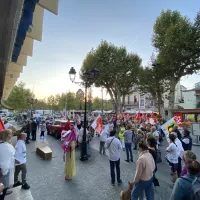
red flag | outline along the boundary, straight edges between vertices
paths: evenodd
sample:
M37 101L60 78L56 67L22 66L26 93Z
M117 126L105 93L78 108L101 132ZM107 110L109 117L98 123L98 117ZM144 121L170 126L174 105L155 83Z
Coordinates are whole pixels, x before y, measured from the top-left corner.
M182 125L183 119L182 118L182 114L180 113L175 113L174 118L174 120L179 127L183 126Z
M5 128L2 120L1 119L0 117L0 131L4 130Z

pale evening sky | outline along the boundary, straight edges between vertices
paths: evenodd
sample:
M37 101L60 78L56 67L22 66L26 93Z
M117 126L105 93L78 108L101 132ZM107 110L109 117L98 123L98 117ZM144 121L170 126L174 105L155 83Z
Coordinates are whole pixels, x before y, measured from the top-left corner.
M77 73L81 66L83 60L92 47L96 47L103 39L120 46L126 46L128 51L136 53L143 59L143 66L150 62L150 57L154 50L151 43L154 22L162 10L170 9L179 11L193 20L200 9L200 0L59 0L59 14L56 16L45 10L43 26L43 37L42 42L34 42L34 46L33 57L28 58L28 63L25 67L21 75L20 80L24 81L32 91L33 87L37 98L44 98L50 95L70 91L76 92L79 88L69 80L68 72L71 67L75 67ZM188 88L192 88L195 83L199 81L199 76L195 75L188 78L184 77L181 83ZM94 89L94 96L99 96L99 89Z

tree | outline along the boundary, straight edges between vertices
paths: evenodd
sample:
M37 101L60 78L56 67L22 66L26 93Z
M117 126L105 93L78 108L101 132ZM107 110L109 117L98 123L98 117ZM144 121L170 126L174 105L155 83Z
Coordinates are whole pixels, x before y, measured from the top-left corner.
M139 80L137 86L137 87L141 93L145 94L146 93L150 93L152 97L157 104L159 114L164 117L164 95L165 93L168 89L168 81L163 79L162 77L162 73L159 69L157 65L153 66L155 67L150 67L142 68L141 66L139 73Z
M198 13L194 23L192 23L187 17L183 16L177 11L166 10L168 11L162 11L160 16L157 19L154 26L153 44L156 49L158 53L158 61L164 77L169 80L169 108L174 109L175 89L176 85L181 77L195 73L196 71L200 69L200 14Z
M102 100L97 97L96 96L93 100L92 106L93 108L93 110L101 110L102 104Z
M25 83L21 82L18 83L18 84L14 86L13 91L12 89L11 93L6 101L6 104L12 108L18 111L22 111L28 109L30 109L30 101L33 97L34 99L34 94L29 90L31 89L26 89L25 86L26 86Z
M83 90L79 89L76 93L76 97L79 101L80 106L79 107L80 110L82 110L82 103L84 100L84 94Z
M132 87L137 81L137 72L141 64L141 60L138 55L131 53L127 53L126 47L118 47L103 40L100 45L96 49L92 49L87 55L83 63L81 70L81 78L84 79L84 71L87 69L91 69L94 65L99 69L100 73L95 79L95 85L98 87L102 87L106 88L112 100L114 108L116 113L118 113L122 105L121 101L121 97L126 95L130 93Z

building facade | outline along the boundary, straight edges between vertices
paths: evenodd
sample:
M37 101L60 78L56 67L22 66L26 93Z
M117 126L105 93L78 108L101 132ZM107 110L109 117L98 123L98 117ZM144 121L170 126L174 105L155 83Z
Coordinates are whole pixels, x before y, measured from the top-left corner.
M142 110L140 109L144 110L148 110L152 109L155 110L155 104L152 97L149 93L145 94L141 94L137 89L138 88L133 88L131 94L126 96L125 99L124 109L127 110Z

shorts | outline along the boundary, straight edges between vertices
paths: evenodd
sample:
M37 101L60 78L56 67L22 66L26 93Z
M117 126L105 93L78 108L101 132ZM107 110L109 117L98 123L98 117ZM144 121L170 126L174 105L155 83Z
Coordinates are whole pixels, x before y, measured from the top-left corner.
M178 163L173 163L169 162L169 164L171 167L171 169L173 173L177 172L178 167Z

